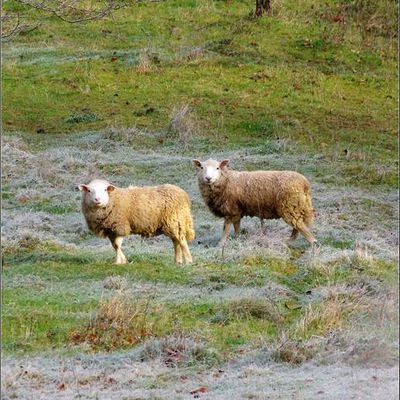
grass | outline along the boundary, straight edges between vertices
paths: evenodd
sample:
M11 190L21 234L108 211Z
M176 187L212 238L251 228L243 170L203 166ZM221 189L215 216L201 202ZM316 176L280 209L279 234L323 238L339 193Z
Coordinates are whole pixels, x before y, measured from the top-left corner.
M150 298L143 301L135 301L125 296L118 295L101 301L99 305L99 309L96 314L87 326L81 331L77 330L70 333L70 339L76 344L82 342L88 343L93 349L105 349L109 351L116 349L134 345L140 342L145 338L154 335L157 328L154 322L150 320L154 314L159 314L164 311L160 308L154 309Z
M355 148L368 161L378 163L368 171L365 164L349 158L341 167L342 176L358 176L353 182L361 181L369 185L384 183L396 186L397 167L392 165L396 148L396 39L388 39L370 42L351 26L338 26L328 20L317 18L317 8L307 1L294 21L291 1L278 2L275 7L277 15L256 20L247 17L249 1L227 6L220 1L210 14L208 8L182 1L158 4L156 15L151 4L141 4L133 10L121 10L115 15L120 22L117 28L112 20L69 26L50 18L43 27L4 46L6 61L3 70L4 93L7 103L3 115L3 125L10 131L42 132L49 134L104 128L111 125L122 128L134 126L159 130L169 125L171 116L179 105L188 106L202 126L190 134L213 138L217 136L224 147L263 143L272 126L288 126L275 134L330 157L340 152ZM325 12L338 6L333 1ZM34 87L32 98L24 95ZM307 19L310 10L315 19ZM178 21L187 21L184 28ZM181 57L188 52L195 55Z
M130 347L148 335L160 337L177 332L185 333L200 332L204 340L221 353L230 354L237 346L256 341L259 336L277 335L282 327L304 324L302 336L323 335L327 329L339 327L347 317L334 307L336 299L328 300L329 305L311 306L309 293L322 287L359 280L361 276L383 279L389 283L395 280L395 264L381 261L364 261L357 256L343 264L340 259L333 264L303 269L297 262L287 263L260 257L246 258L238 263L222 264L203 260L190 267L183 268L172 264L169 258L157 256L131 256L130 264L116 267L94 255L60 251L33 251L29 248L17 257L4 254L3 280L7 286L3 291L3 305L7 311L3 313L3 347L6 351L37 352L47 345L67 349L71 341L75 343L88 340L94 350ZM215 300L191 301L191 288L216 294L217 298L231 288L262 288L272 279L282 283L290 290L290 296L279 296L277 302L263 297L245 297L215 303ZM149 293L145 290L134 300L128 295L133 282L137 284L164 285L168 288L183 287L186 294L178 303L171 298L167 303L153 298L149 304ZM135 318L144 318L152 327L135 325ZM84 321L94 312L95 318L85 327ZM150 304L153 311L139 312L146 305ZM103 317L115 311L116 317ZM126 313L133 313L134 317L124 318ZM109 297L115 291L123 294ZM118 336L110 337L109 329ZM99 291L105 295L104 299L99 298ZM127 321L128 327L122 326ZM138 329L142 334L135 334ZM83 293L80 287L86 288Z
M4 216L2 223L2 348L7 358L30 359L46 354L64 359L93 353L110 361L130 357L144 369L156 361L170 370L153 379L140 382L148 390L182 381L188 370L199 372L245 363L285 363L299 365L313 359L322 363L392 365L398 333L395 315L397 279L398 164L397 157L397 38L393 31L394 1L372 8L371 3L351 1L273 1L272 14L257 20L249 16L254 1L175 1L141 4L116 12L113 18L71 26L47 15L38 29L3 44L3 96L2 204ZM267 221L265 233L256 219L244 218L239 240L229 240L223 253L216 247L223 223L208 212L199 194L190 159L229 158L235 169L293 169L306 175L312 183L316 218L314 228L320 246L311 250L303 238L287 244L291 229L281 221ZM80 195L75 186L101 176L120 186L176 183L191 196L196 237L190 246L195 263L183 267L174 265L172 244L164 236L146 240L132 236L123 242L129 265L111 265L114 256L110 244L88 233L79 210ZM384 350L381 358L372 350L375 344Z
M10 214L11 225L5 225L3 232L8 237L3 246L3 279L6 285L3 295L3 303L7 312L3 313L4 350L10 354L37 354L45 349L69 354L87 350L98 351L128 349L146 344L149 336L161 341L170 336L179 335L191 338L213 354L207 363L216 363L231 359L238 352L259 348L265 341L276 348L277 353L271 353L272 359L290 360L289 353L293 351L293 363L303 362L319 353L318 349L308 351L308 342L313 335L327 336L327 327L337 330L344 329L359 311L337 314L320 292L338 285L356 285L362 281L378 293L385 287L396 287L396 257L390 241L386 242L394 228L393 194L386 189L381 193L359 189L351 190L323 185L317 188L315 196L320 202L316 228L321 244L314 252L301 240L289 246L284 243L291 230L281 224L268 223L267 233L261 234L256 222L244 220L241 240L229 242L224 255L214 247L220 234L220 221L211 218L198 196L195 183L187 180L190 157L175 155L180 138L172 138L171 146L155 154L155 160L149 161L146 153L135 149L137 131L114 129L80 138L71 144L67 138L48 139L40 144L31 144L29 137L23 135L18 138L5 137L9 152L5 161L12 184L7 185L6 209ZM129 264L116 267L111 264L113 256L107 241L93 241L93 237L82 229L83 222L78 212L79 194L75 205L71 200L73 185L63 188L56 174L48 173L53 169L63 169L66 182L86 181L81 170L101 170L114 174L114 181L130 184L132 174L137 182L147 182L149 175L154 183L178 182L192 195L197 237L193 247L195 264L183 268L172 264L172 247L167 239L128 240L126 246ZM143 331L136 323L122 329L127 335L117 335L111 319L105 326L98 318L116 291L134 299L140 306L153 293L152 305L156 311L147 313L146 320L149 324ZM267 161L257 145L240 151L229 150L248 169L254 169ZM270 154L268 160L279 167L293 161L295 155L283 149L276 158L275 152ZM48 161L34 191L27 188L27 182L37 178L36 169L42 167L43 158ZM290 336L279 357L280 336L285 333ZM378 247L369 241L371 234L382 244ZM89 250L94 243L101 244L101 251ZM126 137L133 138L130 146L125 146ZM298 325L306 324L300 337Z
M295 331L295 336L303 339L312 337L313 335L318 336L324 336L331 331L342 329L345 322L348 318L349 314L356 312L359 305L357 299L353 299L346 296L339 296L334 294L329 296L327 299L322 302L314 304L309 304L303 315L296 324Z

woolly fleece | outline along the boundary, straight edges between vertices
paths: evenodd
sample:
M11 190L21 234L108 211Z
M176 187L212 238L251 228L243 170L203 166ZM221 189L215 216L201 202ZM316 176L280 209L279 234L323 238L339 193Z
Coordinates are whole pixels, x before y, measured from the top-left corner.
M206 184L202 178L202 171L198 169L198 175L199 189L206 204L214 215L225 218L226 222L234 222L245 216L258 217L264 219L276 219L281 218L295 229L292 234L293 240L297 235L298 231L302 232L311 243L315 240L308 228L312 225L314 212L312 205L310 183L303 175L293 171L264 171L242 172L230 170L223 166L220 177L214 184ZM209 160L204 163L213 162L213 160Z
M129 186L128 188L116 188L109 193L109 201L106 207L102 208L94 207L83 192L82 203L82 210L89 229L98 236L104 238L108 238L113 242L114 237L122 237L132 234L138 234L147 237L163 234L171 238L174 242L189 241L193 240L195 235L190 208L191 204L188 194L177 186L167 184L153 187L148 186L142 187Z

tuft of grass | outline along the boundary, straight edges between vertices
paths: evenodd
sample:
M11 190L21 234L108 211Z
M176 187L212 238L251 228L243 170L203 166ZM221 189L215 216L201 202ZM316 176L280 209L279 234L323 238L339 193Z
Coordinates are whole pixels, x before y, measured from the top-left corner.
M181 145L186 149L187 149L191 142L193 138L198 136L200 133L199 123L198 119L194 114L189 105L185 104L175 109L172 114L171 121L167 128L167 136L176 137Z
M370 0L353 0L346 2L338 2L347 17L353 19L353 20L365 39L369 37L378 36L393 38L398 36L398 22L397 18L399 10L399 5L398 1L384 0L377 2Z
M65 120L66 123L83 123L101 121L102 117L96 113L89 110L82 110L82 112L76 112L68 116Z
M153 338L145 342L140 349L140 356L141 362L158 358L169 367L185 367L196 366L209 367L215 365L220 359L219 353L202 342L186 335L176 333L162 338Z
M291 340L283 337L277 345L275 349L271 351L271 357L274 361L287 363L295 365L301 364L313 358L315 354L315 350L310 346L306 345L303 341L299 340Z
M282 322L283 318L276 304L272 301L268 299L258 298L242 298L230 302L227 308L229 313L232 317L241 318L250 318L265 319L270 320L276 323Z
M332 287L330 292L321 299L317 300L311 300L307 305L294 310L287 315L284 327L281 331L281 335L272 347L271 356L275 361L293 364L301 364L328 350L329 346L329 338L334 338L342 333L351 331L351 322L361 318L370 310L369 302L365 299L366 290L362 287L349 287L342 290L338 287L335 291Z
M145 74L157 71L157 66L160 62L159 56L158 56L157 52L148 49L144 49L141 53L139 57L138 62L136 66L136 72L140 74Z
M301 339L308 339L315 335L320 336L324 336L329 332L342 329L348 321L351 316L357 312L360 312L362 305L360 295L346 296L334 293L331 293L327 298L320 302L313 303L309 304L301 318L296 323L294 330L294 336Z
M65 214L72 212L76 210L76 205L68 204L63 204L57 201L53 201L46 199L45 200L39 201L36 202L32 204L32 209L35 211L42 211L46 212L50 214L60 215Z
M4 243L2 246L2 254L4 257L3 261L6 262L6 265L12 262L14 256L18 253L20 259L32 258L35 259L34 253L37 252L39 253L46 252L52 253L57 252L64 250L63 246L49 240L42 240L31 233L27 232L21 236L16 243L12 244L8 244Z
M73 330L70 334L70 338L73 344L86 343L94 350L102 350L111 351L116 349L134 345L141 342L146 338L155 335L157 331L157 320L152 317L153 313L161 314L161 308L155 308L151 298L143 300L134 300L123 294L118 294L110 298L101 300L98 310L93 318L87 326L80 329Z
M127 289L128 285L127 279L118 275L113 275L105 278L103 282L103 286L105 289L114 290L122 290Z
M344 355L344 361L350 365L361 365L364 367L384 367L397 365L398 361L398 350L397 346L393 346L393 344L382 338L372 337L364 337L352 342L351 344L347 349Z
M322 242L322 243L333 247L339 249L348 249L353 247L354 245L354 241L349 239L330 237L325 237Z

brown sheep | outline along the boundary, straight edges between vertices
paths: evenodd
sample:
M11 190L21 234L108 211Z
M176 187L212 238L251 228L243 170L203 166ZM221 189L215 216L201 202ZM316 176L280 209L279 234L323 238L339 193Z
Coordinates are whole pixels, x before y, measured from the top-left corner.
M163 234L171 238L175 251L175 263L182 263L182 253L186 263L190 263L192 259L187 242L193 240L195 236L190 208L191 204L189 197L186 192L176 186L168 184L157 186L118 188L106 181L95 179L87 185L82 184L78 186L82 193L82 210L89 229L100 237L109 239L116 252L115 264L125 264L127 260L121 249L123 238L130 234L139 234L146 237Z
M224 227L220 245L224 244L230 232L231 224L233 224L236 238L239 234L241 218L245 216L255 216L261 219L276 219L281 218L293 228L290 239L295 240L300 231L311 244L317 242L310 230L313 219L313 212L310 189L310 184L304 176L294 171L263 171L243 172L228 170L229 159L220 162L213 160L202 162L198 160L193 160L196 169L200 191L205 202L213 214L224 219Z

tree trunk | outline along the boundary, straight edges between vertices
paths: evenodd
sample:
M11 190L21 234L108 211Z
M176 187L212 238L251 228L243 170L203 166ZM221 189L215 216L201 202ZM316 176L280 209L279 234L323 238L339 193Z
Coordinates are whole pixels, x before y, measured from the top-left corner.
M270 4L270 0L256 0L256 7L255 14L257 17L261 17L264 13L268 13L270 10L271 9Z

